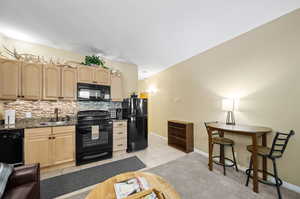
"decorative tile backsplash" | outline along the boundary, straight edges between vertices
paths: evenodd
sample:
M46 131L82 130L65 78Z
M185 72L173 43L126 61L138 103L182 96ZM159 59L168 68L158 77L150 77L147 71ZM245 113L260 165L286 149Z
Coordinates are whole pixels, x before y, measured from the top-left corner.
M32 114L32 118L50 117L54 117L54 109L57 108L59 109L59 117L63 117L67 115L73 115L77 113L78 107L76 102L68 101L31 101L17 100L15 101L3 102L4 108L4 110L10 110L8 109L16 110L16 118L25 118L26 113L29 112Z
M27 112L32 114L32 118L47 118L54 117L54 109L57 108L59 109L59 117L64 117L67 115L74 116L78 111L87 110L107 110L113 108L122 108L122 102L84 102L62 101L27 101L19 99L15 101L0 101L2 105L3 112L10 109L16 110L16 118L21 119L26 118L26 114Z
M78 102L79 111L90 110L107 110L115 108L122 108L122 103L120 102L88 102L80 101L82 102Z

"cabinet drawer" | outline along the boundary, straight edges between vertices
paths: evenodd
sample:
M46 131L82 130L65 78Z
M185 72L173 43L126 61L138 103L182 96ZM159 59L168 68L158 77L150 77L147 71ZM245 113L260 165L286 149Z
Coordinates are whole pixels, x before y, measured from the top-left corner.
M49 127L50 128L37 128L29 129L25 129L25 138L32 138L36 137L47 136L51 135L52 131L53 130Z
M114 139L113 146L113 151L126 150L127 146L127 139Z
M127 128L127 122L125 121L121 121L123 122L113 122L113 127L116 128Z
M60 127L53 127L53 134L58 134L71 133L75 133L75 126L62 126Z
M114 139L126 139L127 137L127 131L124 130L126 129L115 128L113 131L113 135Z

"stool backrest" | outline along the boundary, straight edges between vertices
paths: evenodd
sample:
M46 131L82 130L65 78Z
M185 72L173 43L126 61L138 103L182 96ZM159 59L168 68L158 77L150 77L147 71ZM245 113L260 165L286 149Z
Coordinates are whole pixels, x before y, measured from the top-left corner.
M271 149L270 154L269 156L273 158L278 158L282 157L283 154L291 137L291 136L295 135L295 133L292 129L289 133L283 133L277 132L273 140L272 148Z
M207 134L209 129L208 125L212 123L218 123L218 121L213 121L215 122L204 122L207 132ZM218 135L219 137L219 132L217 131L214 132L216 133L212 133L213 136Z

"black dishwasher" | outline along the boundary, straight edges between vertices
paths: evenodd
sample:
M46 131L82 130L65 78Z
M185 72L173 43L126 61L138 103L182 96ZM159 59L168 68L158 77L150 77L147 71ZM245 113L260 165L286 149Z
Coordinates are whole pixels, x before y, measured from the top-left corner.
M0 130L0 162L11 164L15 166L19 166L24 164L24 149L23 151L24 145L23 141L24 137L24 130L22 129L14 129L10 130Z

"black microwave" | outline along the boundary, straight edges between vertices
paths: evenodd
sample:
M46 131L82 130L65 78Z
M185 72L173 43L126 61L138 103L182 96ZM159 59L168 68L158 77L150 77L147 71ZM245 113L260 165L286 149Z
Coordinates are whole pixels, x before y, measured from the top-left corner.
M77 86L77 100L80 101L109 101L111 100L110 87L111 86L98 85L82 83L78 83Z

